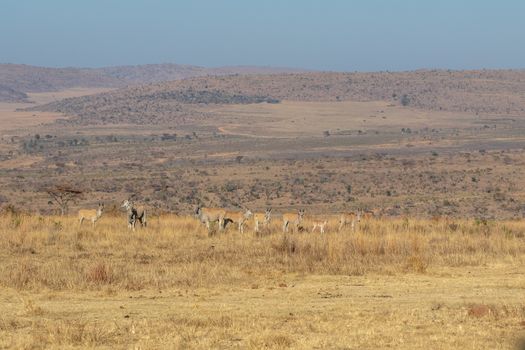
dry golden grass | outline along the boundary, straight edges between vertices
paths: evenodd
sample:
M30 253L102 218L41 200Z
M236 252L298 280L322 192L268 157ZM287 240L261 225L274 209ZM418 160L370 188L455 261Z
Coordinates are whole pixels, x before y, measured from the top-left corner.
M362 223L357 232L334 232L338 224L332 219L327 234L293 233L283 236L279 220L274 220L270 231L256 237L251 225L243 237L233 229L208 237L206 229L192 218L171 216L153 217L147 229L128 232L124 218L103 216L95 228L79 226L75 217L40 217L27 215L6 215L0 218L0 306L4 311L0 316L0 348L91 347L122 348L371 348L432 348L497 349L512 348L525 327L524 290L525 224L517 221L499 222L454 221L392 220L373 220Z
M212 112L217 116L210 121L213 125L220 123L219 131L225 134L260 137L298 137L313 136L322 137L323 131L328 130L333 134L344 131L356 133L360 130L365 131L398 132L403 128L419 129L427 127L434 128L448 128L452 125L459 128L475 127L475 121L471 114L455 112L425 111L395 105L387 101L377 101L359 102L353 101L331 102L283 101L278 104L225 105L213 108Z

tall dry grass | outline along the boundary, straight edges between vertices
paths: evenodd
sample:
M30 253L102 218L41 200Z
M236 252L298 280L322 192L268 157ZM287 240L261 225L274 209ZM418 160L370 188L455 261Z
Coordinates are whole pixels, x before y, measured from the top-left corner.
M525 255L525 223L516 221L487 222L471 220L437 221L404 219L394 220L373 220L362 223L354 234L350 229L337 233L337 222L331 222L327 234L301 232L284 235L280 231L280 223L277 219L267 232L259 236L254 235L250 226L242 236L233 229L209 237L204 227L192 217L163 216L151 218L147 228L129 232L124 217L102 217L94 229L87 225L80 227L75 217L47 217L11 214L0 217L0 286L25 290L46 289L57 290L97 290L102 288L132 290L151 288L194 287L235 284L252 285L262 278L274 278L284 273L361 275L369 273L392 274L411 272L416 273L430 273L435 267L478 265L503 261L522 261Z

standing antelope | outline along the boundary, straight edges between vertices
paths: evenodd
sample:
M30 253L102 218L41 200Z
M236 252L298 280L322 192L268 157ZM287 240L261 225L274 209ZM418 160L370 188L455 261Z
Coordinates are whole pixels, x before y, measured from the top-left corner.
M325 219L323 220L315 220L311 223L313 223L312 233L315 232L316 228L319 227L320 232L322 235L325 231L325 227L327 226L328 222L329 221Z
M238 229L241 234L244 233L244 223L254 214L249 210L248 209L243 212L235 211L226 211L224 218L224 226L226 226L226 222L229 221L236 223L238 225Z
M365 220L373 219L378 218L381 216L381 209L379 208L375 208L373 209L362 212L362 218Z
M255 233L259 233L260 229L260 224L262 223L266 229L267 227L268 229L271 219L271 213L272 209L271 208L267 208L265 212L266 213L255 213L253 214L254 220L254 229Z
M136 221L138 220L143 228L147 226L146 215L146 211L144 207L140 207L136 208L131 200L127 198L123 203L121 207L127 209L128 229L135 231Z
M98 219L102 216L104 208L104 204L99 202L98 209L83 209L79 210L78 214L79 220L79 225L81 226L85 218L91 221L92 221L93 228L94 226L95 228L95 224Z
M346 213L341 214L339 225L339 231L341 231L347 224L351 224L352 231L355 231L358 223L361 221L361 217L362 213L361 210L357 210L356 212L352 212Z
M195 211L195 217L201 222L205 224L208 230L209 235L211 231L211 222L218 222L218 230L221 231L224 225L224 219L226 212L225 210L217 208L205 208L198 206Z
M297 232L299 225L304 217L305 211L306 210L302 209L297 212L299 213L287 213L283 214L283 231L284 233L288 232L289 226L291 223L295 228Z

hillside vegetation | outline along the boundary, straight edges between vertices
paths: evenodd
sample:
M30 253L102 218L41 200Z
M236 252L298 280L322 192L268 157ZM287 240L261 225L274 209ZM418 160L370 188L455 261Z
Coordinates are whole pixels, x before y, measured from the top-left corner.
M42 92L55 91L75 87L112 87L123 86L123 84L116 79L105 75L95 69L71 68L54 68L33 66L14 64L0 64L0 84L22 92Z
M25 92L18 91L10 87L3 85L0 84L0 101L3 101L18 102L26 100L28 96Z
M184 79L199 76L241 74L270 74L286 72L296 72L301 70L286 68L260 67L247 66L208 68L196 66L172 64L155 64L131 66L124 66L93 68L75 68L71 67L63 68L42 67L16 64L0 64L0 101L17 102L28 98L20 94L27 93L48 92L80 87L85 88L111 88L148 83Z
M143 124L156 123L179 123L183 116L187 119L212 116L195 106L188 106L189 103L211 104L234 103L233 97L238 95L249 96L260 96L274 100L310 101L390 101L395 104L424 110L437 111L465 112L477 115L501 115L517 117L525 112L525 71L446 71L434 70L430 71L362 73L310 73L263 75L239 75L219 77L203 77L139 86L87 97L68 99L40 107L38 109L65 113L74 116L83 124L114 123L126 122ZM192 95L202 96L208 95L230 96L230 99L188 101L179 97Z

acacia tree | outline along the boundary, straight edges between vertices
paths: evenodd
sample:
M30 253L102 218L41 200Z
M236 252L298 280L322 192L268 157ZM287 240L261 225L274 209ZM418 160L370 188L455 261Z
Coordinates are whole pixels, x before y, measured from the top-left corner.
M68 185L58 185L53 187L47 188L45 191L51 198L50 202L56 204L60 210L62 216L66 214L69 206L69 203L73 201L74 202L81 196L83 192L72 187Z

